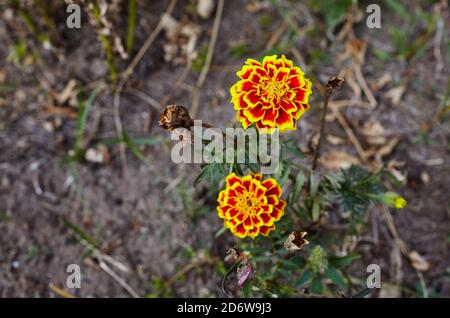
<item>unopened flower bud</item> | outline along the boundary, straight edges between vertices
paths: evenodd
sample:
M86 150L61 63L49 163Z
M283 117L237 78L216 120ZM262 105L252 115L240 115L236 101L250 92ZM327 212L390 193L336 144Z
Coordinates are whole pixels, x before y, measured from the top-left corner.
M317 246L312 250L311 254L308 259L312 271L316 273L323 273L328 267L328 262L327 257L325 252L321 246Z
M387 193L375 194L369 196L374 199L382 202L391 207L398 208L396 209L401 209L405 207L407 205L407 201L400 195L394 192L385 192Z

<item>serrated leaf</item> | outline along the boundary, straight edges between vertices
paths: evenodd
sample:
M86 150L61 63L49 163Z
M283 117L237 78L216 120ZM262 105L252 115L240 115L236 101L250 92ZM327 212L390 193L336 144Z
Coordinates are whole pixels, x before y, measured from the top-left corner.
M294 188L291 197L292 195L292 203L297 202L297 201L299 197L305 181L305 175L303 171L301 170L300 170L296 177L295 182Z
M298 288L310 281L313 275L312 271L306 270L295 284L294 287Z
M303 159L304 157L304 155L302 151L297 147L296 146L284 145L286 149L296 157Z
M331 256L328 258L329 264L337 268L341 268L345 267L349 265L354 261L360 258L361 256L355 252L354 253L350 253L349 255L341 257L335 256Z
M321 277L317 276L315 277L314 277L311 283L310 289L311 287L311 292L315 294L322 294L323 288L322 280Z
M314 222L319 220L320 212L320 199L321 198L318 197L314 198L313 204L311 212L311 216Z
M310 193L312 197L316 196L318 189L319 184L319 180L315 177L313 173L311 173L310 178Z
M337 269L333 267L329 267L326 272L327 277L335 284L341 289L345 289L346 287L346 285L341 274Z
M209 182L213 184L217 184L223 179L225 175L225 171L224 164L218 163L211 163L202 165L200 173L194 181L194 184L197 184L201 182L201 181L205 181ZM235 165L235 167L237 166L239 165Z
M278 261L284 265L287 269L294 269L294 270L299 268L299 265L296 263L292 261L287 259L279 258Z

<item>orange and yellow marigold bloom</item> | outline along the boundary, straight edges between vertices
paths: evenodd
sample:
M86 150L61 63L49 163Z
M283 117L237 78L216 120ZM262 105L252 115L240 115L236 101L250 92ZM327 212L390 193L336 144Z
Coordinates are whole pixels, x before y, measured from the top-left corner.
M248 236L254 238L259 234L267 236L269 232L275 229L275 222L279 221L284 213L286 202L281 199L282 191L275 179L271 178L262 181L262 174L253 174L242 177L239 177L233 173L226 177L226 188L219 193L217 210L220 218L224 219L224 226L230 229L232 233L241 238Z
M253 59L247 59L244 66L236 73L240 80L231 87L230 91L235 110L237 110L237 118L245 129L254 123L260 132L272 132L274 128L278 128L282 131L296 129L297 122L302 115L309 109L308 98L311 93L311 82L304 76L304 72L283 55L279 58L275 55L264 57L262 63Z

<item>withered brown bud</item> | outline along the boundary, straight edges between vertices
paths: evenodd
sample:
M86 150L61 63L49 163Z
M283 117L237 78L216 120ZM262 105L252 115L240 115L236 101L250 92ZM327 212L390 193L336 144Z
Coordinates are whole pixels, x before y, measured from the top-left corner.
M284 248L288 250L289 251L300 250L302 249L304 245L309 244L309 242L305 239L304 238L307 234L307 232L292 232L284 243Z
M341 88L340 87L344 80L337 77L331 77L328 81L326 85L327 92L330 94L335 89Z
M233 263L237 262L240 258L240 253L237 249L233 248L229 248L226 253L225 262L229 263Z
M170 105L165 107L165 108L160 114L159 120L159 124L162 128L167 129L171 131L178 128L184 128L189 129L193 126L193 122L186 107L179 105Z

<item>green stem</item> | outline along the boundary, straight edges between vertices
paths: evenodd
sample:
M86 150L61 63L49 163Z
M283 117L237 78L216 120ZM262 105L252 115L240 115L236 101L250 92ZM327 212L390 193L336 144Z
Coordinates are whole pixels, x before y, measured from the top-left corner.
M128 23L127 40L126 44L127 46L127 50L128 54L131 54L133 48L134 40L134 36L136 24L137 0L129 0L128 5Z

